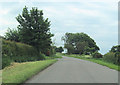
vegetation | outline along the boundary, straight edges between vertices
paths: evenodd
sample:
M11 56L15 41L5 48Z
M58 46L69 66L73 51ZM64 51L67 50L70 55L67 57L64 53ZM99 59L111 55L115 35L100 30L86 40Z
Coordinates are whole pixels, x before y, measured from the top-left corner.
M61 47L58 47L58 49L56 46L56 50L55 48L56 52L59 52L61 53L65 50Z
M120 45L116 45L118 46L113 46L110 51L111 52L120 52Z
M56 54L49 56L45 56L45 60L54 59L58 58L62 58L62 55L60 53L56 53Z
M116 45L118 46L113 46L110 51L111 52L106 53L103 58L104 61L110 62L114 64L120 65L120 45Z
M5 35L5 39L13 41L20 42L19 38L19 34L20 35L18 30L16 29L12 29L12 31L9 27Z
M101 53L97 52L95 52L92 54L93 58L102 58L103 57Z
M95 41L86 34L84 33L66 33L64 37L62 37L62 41L63 39L65 43L64 46L67 50L68 54L91 54L99 50L99 48L96 44Z
M6 67L6 66L10 65L11 62L21 62L32 61L36 61L45 59L45 55L50 56L55 54L55 49L51 46L52 40L51 42L51 37L54 35L50 33L50 20L49 22L47 17L47 19L44 19L43 15L43 11L38 9L34 7L29 11L27 7L25 6L23 9L21 16L20 13L16 18L19 23L19 26L18 24L17 29L14 29L12 30L9 28L5 35L5 39L7 40L3 40L3 49L2 55L3 53L3 59L2 64L3 64L2 68Z
M21 15L19 14L16 18L19 23L18 28L17 26L17 30L13 30L9 29L5 36L6 39L9 40L17 41L18 43L18 41L32 46L36 48L38 52L40 52L46 54L49 50L51 47L51 42L52 44L51 37L54 35L50 33L50 20L49 22L47 17L47 19L44 19L43 15L43 11L42 10L38 10L38 9L34 7L29 11L28 10L28 9L25 5L25 9L24 7Z
M17 43L13 41L2 40L3 44L2 45L3 50L2 48L2 60L3 58L2 63L2 68L6 67L6 66L10 65L11 62L23 62L30 61L43 60L45 56L43 54L39 53L38 52L35 48L29 45L21 43Z
M16 84L17 85L24 82L29 78L36 74L37 73L41 71L47 67L57 61L55 60L46 60L42 61L31 62L19 63L14 63L10 66L5 68L4 70L3 68L3 82L4 84L2 85L6 84L4 85L8 85L5 83L14 83L14 85Z

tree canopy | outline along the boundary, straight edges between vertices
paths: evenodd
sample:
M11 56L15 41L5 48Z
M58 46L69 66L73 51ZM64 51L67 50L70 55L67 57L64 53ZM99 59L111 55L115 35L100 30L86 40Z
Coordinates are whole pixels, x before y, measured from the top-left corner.
M115 45L117 46L113 46L110 51L111 52L120 52L120 45Z
M19 37L19 31L16 29L11 30L9 27L5 35L5 39L13 41L20 42Z
M52 41L51 40L51 36L52 38L53 34L51 34L50 29L50 22L47 17L46 20L43 16L43 12L42 10L38 10L38 8L34 7L30 10L27 10L29 9L25 6L23 9L22 14L19 14L16 18L19 23L19 25L17 27L19 31L19 32L15 30L13 31L11 31L11 30L6 33L6 38L9 39L13 40L14 39L10 39L14 37L14 33L16 35L15 40L16 38L19 39L20 42L28 44L33 46L39 51L43 53L47 52L48 50L49 49L50 49ZM18 35L20 36L17 36Z
M63 53L62 52L65 50L61 47L56 47L55 51L56 49L56 53L57 52Z
M65 44L64 43L64 47L68 50L68 53L79 54L83 54L86 53L84 54L91 53L92 53L99 50L99 48L96 44L95 42L91 37L84 33L66 33L65 36L62 37L62 41L63 39Z

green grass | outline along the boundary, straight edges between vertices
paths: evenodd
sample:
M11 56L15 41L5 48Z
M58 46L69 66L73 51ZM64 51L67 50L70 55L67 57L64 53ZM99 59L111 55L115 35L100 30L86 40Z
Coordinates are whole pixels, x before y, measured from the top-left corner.
M96 59L91 57L93 56L85 55L75 55L73 54L69 55L65 54L66 56L71 57L72 57L85 60L93 62L101 65L106 66L112 69L114 69L118 71L120 71L119 67L120 69L120 66L116 65L112 63L106 62L101 59Z
M49 60L39 61L31 62L19 63L15 63L12 65L8 67L7 67L4 69L3 70L2 75L3 73L2 77L3 75L2 80L2 82L5 83L23 83L24 82L31 77L47 67L52 64L56 62L58 60L52 59L54 60Z

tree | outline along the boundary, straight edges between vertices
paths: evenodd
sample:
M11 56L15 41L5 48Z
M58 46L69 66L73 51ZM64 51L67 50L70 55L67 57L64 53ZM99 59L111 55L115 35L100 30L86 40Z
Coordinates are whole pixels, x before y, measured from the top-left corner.
M80 42L76 43L76 47L75 52L76 54L80 53L78 54L83 54L85 50L85 47L89 46L88 45L88 43L84 41L85 42Z
M43 15L43 11L42 10L38 10L38 9L34 7L29 11L28 10L28 9L25 5L25 9L24 7L21 15L19 14L16 18L19 23L18 27L17 27L20 31L20 41L27 44L34 46L37 50L43 53L45 53L50 49L52 41L51 42L51 37L54 35L50 33L50 20L49 22L47 17L47 19L44 19Z
M62 53L64 51L62 47L58 47L57 49L56 47L56 52L58 52Z
M20 42L20 37L19 39L20 33L19 35L19 30L15 29L11 29L9 27L5 35L5 39L8 40L19 42Z
M120 66L120 45L115 45L117 46L113 46L110 51L109 53L114 53L114 59L116 59L115 64L119 64Z
M70 44L65 44L64 47L65 48L67 49L67 53L69 54L73 54L74 52L74 47Z
M118 46L113 46L110 51L111 52L120 52L120 45L116 45Z
M88 46L90 50L91 48L90 53L92 53L99 50L99 48L96 44L95 42L91 37L84 33L66 33L65 36L62 37L62 39L64 42L65 43L64 46L68 51L68 53L82 54L85 53L87 47L88 49Z

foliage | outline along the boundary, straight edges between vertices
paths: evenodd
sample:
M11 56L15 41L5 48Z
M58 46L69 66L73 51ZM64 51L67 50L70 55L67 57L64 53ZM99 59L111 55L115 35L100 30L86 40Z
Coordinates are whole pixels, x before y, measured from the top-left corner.
M55 46L51 46L50 49L49 48L45 54L47 56L51 56L55 54L56 54L55 48L57 48Z
M116 52L115 55L116 60L117 58L116 63L116 64L120 65L120 52Z
M44 59L44 55L40 53L33 47L32 46L21 43L17 43L13 41L2 40L3 44L2 45L3 50L2 48L2 52L3 58L2 56L3 62L3 68L9 65L10 63L10 61L18 62L22 62L31 61L40 60Z
M79 54L77 53L82 54L83 54L85 50L85 47L89 46L88 45L88 43L84 41L82 42L80 42L76 43L75 54Z
M39 61L31 62L17 63L12 63L14 64L10 66L5 68L4 70L3 68L2 76L3 74L2 81L2 82L6 84L7 83L11 83L11 85L18 85L25 82L27 79L31 77L37 73L41 71L50 65L56 62L56 60L45 60L43 61Z
M118 64L118 55L116 53L112 52L109 52L105 54L103 58L103 60L114 64ZM119 55L120 57L120 52Z
M114 64L120 65L120 45L115 45L117 46L113 46L109 52L105 54L103 60L109 62L113 63Z
M5 35L5 39L8 40L19 42L20 42L19 35L20 37L19 33L20 32L16 29L11 30L9 27Z
M50 20L49 22L47 17L47 19L44 19L43 15L43 11L42 10L38 10L38 9L34 7L29 11L28 10L28 9L25 5L25 8L23 8L22 14L17 16L16 18L19 23L18 28L20 31L20 41L27 44L34 46L37 50L39 52L45 53L50 49L52 41L51 42L51 37L54 35L50 33Z
M12 62L12 60L8 57L3 56L2 61L2 68L6 68L5 67L10 65Z
M84 33L66 33L64 37L62 37L62 41L63 39L65 44L64 43L64 47L68 50L69 55L70 53L75 54L82 54L87 53L88 48L89 49L89 53L94 53L94 52L99 50L99 48L96 44L95 42L91 37Z
M57 53L58 52L62 53L64 51L62 47L59 47L55 49Z
M94 48L86 47L83 49L85 50L84 53L85 55L89 55L93 53L94 51L95 53L95 48L93 47ZM96 50L96 52L97 52L97 51Z
M97 52L95 52L92 54L93 58L102 58L103 57L101 53Z
M73 54L74 52L74 47L70 44L64 44L64 48L67 48L67 53L69 54Z
M120 45L116 45L118 46L113 46L110 51L111 52L120 52Z
M60 53L56 53L56 54L49 56L45 56L46 61L47 60L51 59L62 58L62 55Z

